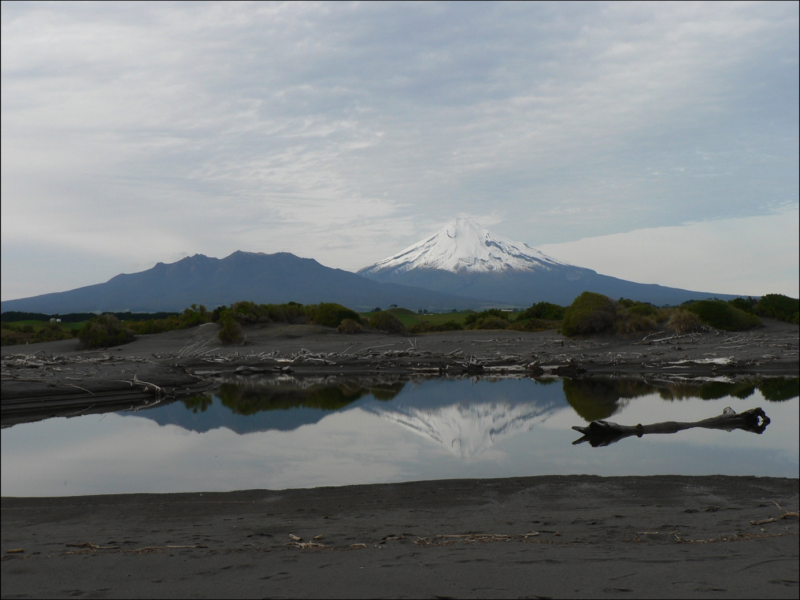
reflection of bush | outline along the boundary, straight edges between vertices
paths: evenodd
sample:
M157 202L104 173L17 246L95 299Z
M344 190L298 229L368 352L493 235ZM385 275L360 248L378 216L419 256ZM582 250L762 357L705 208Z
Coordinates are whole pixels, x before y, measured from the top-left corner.
M203 394L189 398L183 400L184 405L194 413L205 412L209 406L213 403L213 397L207 394Z
M295 389L291 390L266 387L248 387L232 384L223 384L220 388L219 394L222 404L236 414L249 415L264 411L277 410L288 410L294 408L310 408L326 410L338 410L356 401L369 392L363 388L351 388L345 385L333 386L303 390Z
M619 408L618 402L620 398L616 382L610 381L570 380L566 378L563 382L563 390L567 401L578 414L587 421L601 420L607 418L616 413Z
M365 396L370 394L378 400L387 401L393 399L405 386L404 382L376 384L368 388L349 381L334 385L318 386L306 389L273 387L269 386L251 387L234 384L222 384L218 393L221 403L235 414L250 415L265 411L284 410L299 408L308 408L333 411L342 409ZM186 407L196 413L205 411L212 402L211 396L201 395L182 400Z
M378 384L369 388L369 393L372 394L375 399L383 401L390 401L402 391L405 385L405 382L396 382L389 384Z
M790 378L786 379L780 378L773 378L763 380L758 384L758 388L766 400L771 401L782 401L791 399L800 396L800 378Z

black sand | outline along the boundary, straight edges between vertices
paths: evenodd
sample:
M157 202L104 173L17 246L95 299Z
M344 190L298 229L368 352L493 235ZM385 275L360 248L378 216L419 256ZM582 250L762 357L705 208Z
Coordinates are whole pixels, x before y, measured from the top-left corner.
M798 509L798 480L742 477L629 477L554 476L495 480L460 480L278 491L246 491L229 493L101 496L61 498L3 498L2 503L3 534L2 597L8 598L42 597L141 598L180 597L463 597L796 598L798 593L798 519L781 515Z

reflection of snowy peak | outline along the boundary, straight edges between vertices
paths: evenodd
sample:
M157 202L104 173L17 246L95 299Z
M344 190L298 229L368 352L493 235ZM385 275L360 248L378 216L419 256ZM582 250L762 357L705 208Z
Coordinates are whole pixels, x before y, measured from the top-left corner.
M523 271L548 270L552 267L564 264L521 242L515 242L492 233L470 220L458 218L454 220L433 236L371 266L361 270L359 274L370 276L386 271L403 272L415 269L433 269L449 271L455 273L471 272L475 273L511 270Z
M454 454L463 458L471 458L490 448L501 438L508 438L518 433L528 431L537 423L544 421L553 411L555 407L551 405L541 406L534 403L510 404L504 403L456 404L430 409L407 406L381 405L375 404L361 407L387 420L402 425L423 436L433 439Z

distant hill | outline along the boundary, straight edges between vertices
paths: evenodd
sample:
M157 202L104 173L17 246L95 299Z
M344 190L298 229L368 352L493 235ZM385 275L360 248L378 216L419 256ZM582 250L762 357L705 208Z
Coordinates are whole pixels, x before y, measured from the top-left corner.
M455 219L433 236L414 245L393 256L360 270L359 274L379 282L408 285L440 292L479 298L521 306L529 306L535 302L546 301L566 306L584 291L598 292L614 299L624 297L660 305L677 305L688 300L696 300L714 297L726 300L737 296L679 289L653 284L642 284L599 274L593 270L564 263L522 243L503 238L466 219Z
M379 283L350 272L326 267L312 259L301 258L289 253L264 254L237 251L222 260L198 254L170 264L160 263L144 272L117 275L107 282L58 293L53 293L2 302L2 312L13 311L52 313L123 311L139 312L180 311L194 303L210 308L246 299L259 303L281 303L291 301L303 303L336 302L357 310L369 310L378 306L385 308L392 304L415 309L441 310L473 308L487 303L480 300L396 284Z

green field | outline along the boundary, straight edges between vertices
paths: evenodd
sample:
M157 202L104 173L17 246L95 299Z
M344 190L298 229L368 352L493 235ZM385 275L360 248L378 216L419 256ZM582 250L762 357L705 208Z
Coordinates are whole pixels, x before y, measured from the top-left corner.
M3 325L10 325L17 327L28 325L32 326L35 331L40 329L49 324L47 321L31 320L25 320L21 321L16 321L8 323L3 323ZM57 323L64 331L76 331L81 329L85 325L86 321L70 323L60 322L62 323Z

